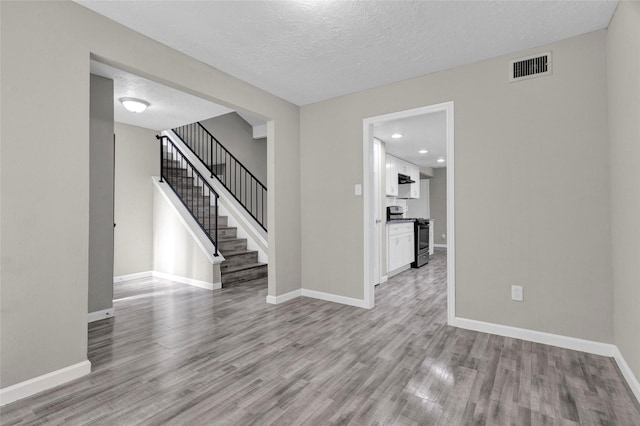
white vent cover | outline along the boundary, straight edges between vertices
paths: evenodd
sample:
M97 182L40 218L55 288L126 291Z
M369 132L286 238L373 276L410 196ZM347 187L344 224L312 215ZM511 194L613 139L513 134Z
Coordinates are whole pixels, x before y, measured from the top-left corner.
M510 61L509 66L509 81L514 82L537 77L552 74L551 51L516 59Z

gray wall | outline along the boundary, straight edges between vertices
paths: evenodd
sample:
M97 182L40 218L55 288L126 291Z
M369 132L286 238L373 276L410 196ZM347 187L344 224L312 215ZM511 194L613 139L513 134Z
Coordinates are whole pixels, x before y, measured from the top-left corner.
M95 312L111 308L113 296L114 230L113 226L114 220L114 141L113 80L92 74L90 80L90 183L89 246L88 310L88 312Z
M72 2L0 2L1 86L0 138L2 142L0 226L2 256L0 262L2 293L0 316L1 349L0 386L5 387L87 360L87 302L89 219L89 60L91 54L110 64L213 101L269 119L268 129L269 245L269 294L274 296L300 288L300 209L299 108L293 105L139 34ZM30 166L40 173L24 173Z
M258 179L265 185L267 181L267 147L266 138L257 139L253 139L253 133L252 126L236 113L232 112L227 114L209 119L201 122L202 125L242 163Z
M607 45L607 72L609 111L609 127L611 174L612 249L615 317L614 315L615 342L637 378L640 378L640 340L639 336L640 314L640 205L640 99L640 2L620 2L608 30Z
M363 295L363 198L353 196L353 184L362 182L363 118L449 101L455 102L456 268L456 313L461 317L604 342L613 342L609 209L609 177L606 96L605 31L598 31L535 49L496 58L301 107L302 233L302 280L304 288L362 299ZM553 75L509 84L507 73L509 59L548 50L553 51ZM517 283L525 286L525 303L510 301L510 285ZM339 212L327 207L339 205Z
M447 238L442 238L442 234L447 234L447 183L446 168L433 168L434 174L433 178L429 179L430 185L430 206L431 218L434 219L434 244L447 244Z
M153 270L153 184L150 176L159 176L159 143L155 136L157 132L139 127L119 123L115 123L116 144L115 155L115 221L117 225L114 231L114 276L119 276Z

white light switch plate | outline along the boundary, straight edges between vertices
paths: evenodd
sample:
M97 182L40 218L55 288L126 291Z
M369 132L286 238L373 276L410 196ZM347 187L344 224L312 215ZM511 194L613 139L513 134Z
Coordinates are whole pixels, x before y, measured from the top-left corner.
M362 184L355 184L355 195L357 196L361 196L362 194Z

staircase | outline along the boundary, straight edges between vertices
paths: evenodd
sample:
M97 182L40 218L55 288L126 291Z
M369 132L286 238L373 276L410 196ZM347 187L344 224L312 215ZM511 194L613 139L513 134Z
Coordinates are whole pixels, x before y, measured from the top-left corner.
M212 207L212 200L202 181L202 177L175 145L166 137L162 137L162 177L179 197L203 230L207 233L209 238L215 245L218 251L224 256L225 260L220 266L222 283L223 287L244 282L260 280L260 284L266 282L267 274L267 264L258 262L258 251L247 249L247 239L237 237L237 228L228 225L228 216L217 215L217 204ZM217 194L213 194L217 199Z

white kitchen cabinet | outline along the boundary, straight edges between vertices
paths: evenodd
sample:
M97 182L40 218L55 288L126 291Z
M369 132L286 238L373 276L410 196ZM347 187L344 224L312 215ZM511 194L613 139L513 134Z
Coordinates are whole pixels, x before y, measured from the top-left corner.
M400 223L388 224L387 253L388 262L387 267L388 273L412 263L415 259L414 251L414 226L413 222L402 222Z
M398 178L397 163L398 159L390 155L386 155L386 196L398 196Z
M409 198L420 198L420 171L418 166L412 165L411 164L411 168L409 176L415 182L409 185L410 187L410 194Z
M398 159L399 162L401 162L398 167L399 173L407 175L415 182L411 184L405 184L399 185L398 193L398 197L406 199L415 198L420 198L420 174L419 167L413 164Z

